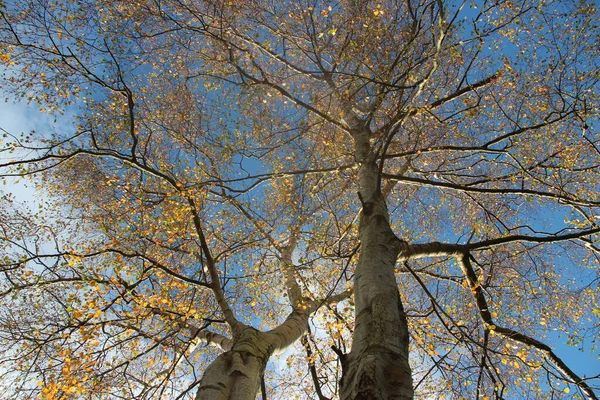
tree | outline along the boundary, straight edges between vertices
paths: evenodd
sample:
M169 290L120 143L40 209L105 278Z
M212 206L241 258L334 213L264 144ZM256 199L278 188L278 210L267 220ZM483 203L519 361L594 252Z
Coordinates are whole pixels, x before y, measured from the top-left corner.
M30 178L49 199L35 215L7 196L2 217L2 387L10 398L180 398L211 399L281 398L402 399L423 398L597 398L598 376L580 376L552 350L553 331L575 344L597 341L600 325L598 274L600 140L594 126L598 123L598 12L592 2L529 1L467 2L433 1L264 1L214 2L210 0L66 1L32 0L1 5L0 56L4 63L4 89L57 117L56 128L19 135L4 131L2 175ZM293 345L286 367L266 366L273 355Z

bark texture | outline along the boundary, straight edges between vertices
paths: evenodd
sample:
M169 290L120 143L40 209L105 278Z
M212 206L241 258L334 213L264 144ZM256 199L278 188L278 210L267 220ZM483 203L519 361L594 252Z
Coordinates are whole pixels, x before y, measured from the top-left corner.
M341 384L341 399L346 400L395 399L413 399L412 376L408 360L409 351L408 346L409 340L407 322L396 283L394 268L399 254L407 248L406 243L398 239L390 228L388 212L378 184L378 168L374 161L361 164L360 175L360 192L363 209L360 219L359 231L361 243L360 255L356 270L354 287L355 299L355 328L351 352L344 357Z
M216 358L206 369L200 382L196 396L196 400L254 400L260 388L261 379L269 359L273 353L282 351L303 335L307 328L309 314L316 309L317 302L311 301L301 304L289 314L288 318L280 325L271 331L263 332L237 322L234 339L226 344L232 348Z
M269 358L273 352L274 348L264 333L250 327L245 327L234 341L233 348L217 357L206 369L200 383L196 396L196 400L254 400L260 387L261 378Z

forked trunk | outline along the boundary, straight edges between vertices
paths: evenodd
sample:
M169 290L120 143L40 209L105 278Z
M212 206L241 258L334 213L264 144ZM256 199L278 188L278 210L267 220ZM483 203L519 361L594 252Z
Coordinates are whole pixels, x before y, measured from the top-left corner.
M281 352L303 335L307 327L309 315L316 309L317 303L310 301L302 303L290 313L284 322L270 331L262 332L238 322L235 331L232 348L220 355L207 367L199 384L195 400L254 400L260 388L261 378L271 355L275 352Z
M205 370L196 395L196 400L254 400L259 390L262 376L270 356L273 352L273 346L263 333L247 326L234 343L232 349L218 356Z

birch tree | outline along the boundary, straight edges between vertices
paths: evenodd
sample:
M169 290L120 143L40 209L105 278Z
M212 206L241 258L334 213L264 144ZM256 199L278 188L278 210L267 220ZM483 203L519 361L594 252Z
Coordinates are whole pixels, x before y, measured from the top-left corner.
M579 370L557 354L556 341L594 347L600 330L599 281L600 138L598 134L598 11L592 1L287 1L136 0L0 2L0 58L3 63L3 89L9 99L20 99L56 118L44 132L3 132L0 174L34 184L43 198L35 212L6 194L0 216L2 259L0 330L2 373L0 385L9 398L239 399L270 398L367 399L460 398L598 398L598 372Z

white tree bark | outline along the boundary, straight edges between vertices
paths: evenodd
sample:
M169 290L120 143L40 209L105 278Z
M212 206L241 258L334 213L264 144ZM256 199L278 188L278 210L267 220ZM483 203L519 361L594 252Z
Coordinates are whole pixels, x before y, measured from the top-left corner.
M273 351L272 345L260 339L260 332L250 327L245 327L234 341L232 349L218 356L205 370L196 395L196 400L205 400L254 399L260 387L261 377L269 358Z
M408 359L408 345L409 341L407 321L400 298L395 278L394 269L399 254L406 250L407 244L396 237L390 228L388 212L378 182L379 169L370 152L367 135L355 136L357 160L361 162L360 175L360 195L363 208L360 219L359 232L361 243L360 255L356 269L354 286L355 302L355 327L351 352L343 358L343 374L341 382L341 399L346 400L393 399L413 399L412 377Z
M316 302L300 305L300 308L293 311L283 323L269 332L262 332L248 326L241 327L235 335L231 349L220 355L207 367L200 382L196 395L196 400L254 400L260 388L261 380L268 361L273 353L281 351L294 342L305 332L310 314L316 307Z

